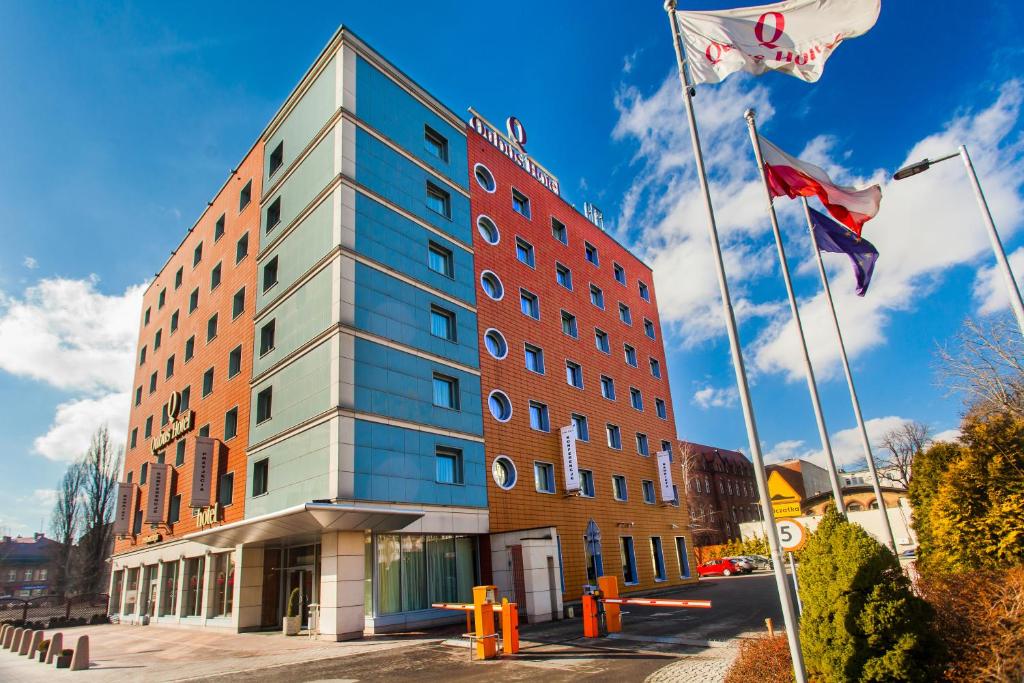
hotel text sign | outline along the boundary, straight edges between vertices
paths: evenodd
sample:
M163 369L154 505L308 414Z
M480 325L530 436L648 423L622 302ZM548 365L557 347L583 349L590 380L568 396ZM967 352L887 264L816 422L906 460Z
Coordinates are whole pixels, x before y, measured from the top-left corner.
M196 437L195 453L192 478L192 489L190 503L190 507L199 508L208 506L213 502L212 495L213 464L215 452L215 441L211 437Z
M674 502L676 497L673 481L671 466L671 453L668 451L659 451L656 455L658 469L661 498L663 502L670 503Z
M184 415L179 418L181 394L173 391L165 407L171 421L169 425L158 434L151 442L151 451L155 454L169 443L190 431L194 425L194 412L190 410L186 411Z
M509 129L515 136L515 142L510 141L507 137L496 130L478 116L474 115L470 120L470 126L485 139L552 192L559 196L559 181L534 162L519 145L525 143L526 135L521 123L514 117L509 117ZM522 139L522 143L517 142Z
M575 492L580 490L581 486L576 447L577 434L575 424L560 428L560 437L562 448L563 461L565 481L565 490L568 492Z

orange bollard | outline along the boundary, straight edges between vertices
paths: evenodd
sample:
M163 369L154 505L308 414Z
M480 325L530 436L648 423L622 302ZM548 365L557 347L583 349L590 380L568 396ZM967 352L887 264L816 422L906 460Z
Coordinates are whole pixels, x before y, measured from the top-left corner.
M516 603L509 603L508 598L503 598L501 615L503 643L503 654L507 655L517 653L519 649L518 612Z
M587 594L582 595L582 613L585 638L599 638L598 606L597 600L594 595Z
M621 620L620 607L616 604L605 603L606 626L608 633L622 632ZM618 584L616 576L602 576L598 578L598 585L602 598L619 598Z
M477 586L473 588L474 606L474 614L476 629L476 651L478 659L490 659L495 657L497 653L497 645L494 627L494 617L493 600L496 590L495 586Z

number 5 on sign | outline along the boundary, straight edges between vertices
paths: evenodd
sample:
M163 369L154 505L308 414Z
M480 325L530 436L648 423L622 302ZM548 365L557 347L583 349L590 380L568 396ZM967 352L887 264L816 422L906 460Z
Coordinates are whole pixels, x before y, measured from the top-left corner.
M776 522L778 533L783 551L793 552L801 549L807 541L808 533L806 528L800 523L792 519L783 519Z

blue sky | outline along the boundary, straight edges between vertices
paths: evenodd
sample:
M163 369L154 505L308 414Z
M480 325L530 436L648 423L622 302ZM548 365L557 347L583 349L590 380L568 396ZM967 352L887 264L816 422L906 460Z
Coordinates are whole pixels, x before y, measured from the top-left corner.
M725 340L675 73L669 26L659 0L625 5L621 2L480 4L448 3L298 3L282 14L279 3L174 4L0 3L0 86L5 94L0 127L5 133L5 163L0 166L0 407L0 529L25 534L48 523L54 488L67 461L81 453L95 425L105 420L123 436L141 291L340 23L346 24L458 113L472 106L494 121L515 113L528 128L531 153L560 178L564 196L578 205L591 200L603 209L610 229L655 267L680 437L731 448L746 447ZM1024 50L1015 32L1024 22L1019 3L991 3L980 13L948 0L929 4L886 2L874 30L839 47L817 85L771 74L758 79L740 76L700 89L696 101L765 451L773 458L816 454L820 446L789 327L789 315L741 112L750 104L758 108L762 134L852 184L882 181L903 162L970 146L1015 267L1024 268L1019 231L1024 203L1021 111ZM941 432L957 426L962 401L937 386L933 353L969 315L996 315L1005 307L963 169L953 161L898 185L885 184L881 211L864 232L882 251L874 284L864 300L853 298L849 267L836 256L828 259L864 408L874 433L914 418ZM843 461L858 459L852 415L794 202L778 204L830 428ZM734 4L707 1L693 7L707 10Z

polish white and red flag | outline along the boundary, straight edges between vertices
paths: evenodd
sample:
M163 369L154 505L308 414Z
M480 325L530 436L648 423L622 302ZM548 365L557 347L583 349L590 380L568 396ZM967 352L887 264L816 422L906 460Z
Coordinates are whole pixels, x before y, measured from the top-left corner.
M874 25L880 12L880 0L787 0L762 6L715 11L676 11L686 51L692 84L717 83L738 70L760 75L768 71L779 71L809 82L818 81L829 56L844 40L864 34Z
M859 236L865 223L879 213L881 190L878 184L861 189L835 184L825 170L817 166L789 155L763 137L759 138L767 182L772 198L784 196L791 198L817 196L832 216Z

